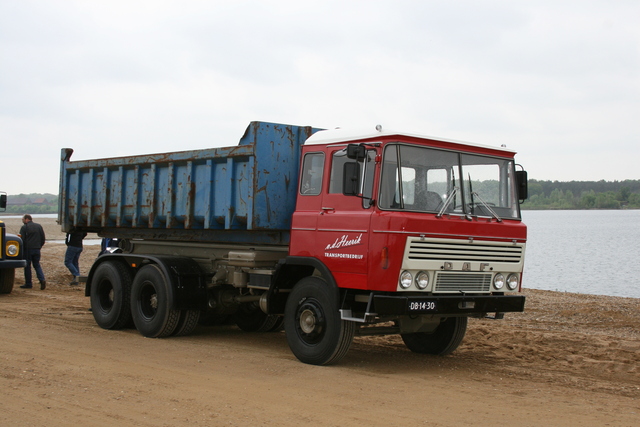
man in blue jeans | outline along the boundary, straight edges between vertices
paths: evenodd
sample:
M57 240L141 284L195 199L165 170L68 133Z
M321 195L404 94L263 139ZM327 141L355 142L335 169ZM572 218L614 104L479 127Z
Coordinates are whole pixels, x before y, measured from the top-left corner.
M46 282L43 270L40 264L41 253L41 249L45 242L45 234L41 225L33 222L31 215L25 214L22 219L23 225L20 230L20 235L23 240L26 265L24 270L25 282L20 288L27 289L32 288L32 278L31 265L33 264L38 279L40 283L40 289L43 290L46 288Z
M73 231L66 234L66 240L65 240L67 247L64 264L69 270L73 276L73 281L69 284L72 286L78 285L78 276L80 276L79 265L79 259L83 249L83 239L87 236L87 232Z

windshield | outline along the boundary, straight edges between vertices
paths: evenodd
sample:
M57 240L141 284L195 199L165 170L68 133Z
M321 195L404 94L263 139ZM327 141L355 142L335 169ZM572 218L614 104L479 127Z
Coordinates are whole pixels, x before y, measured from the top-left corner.
M514 164L512 159L459 153L455 152L412 145L390 144L385 146L379 200L379 208L386 209L430 212L502 218L519 218L519 208L515 184Z

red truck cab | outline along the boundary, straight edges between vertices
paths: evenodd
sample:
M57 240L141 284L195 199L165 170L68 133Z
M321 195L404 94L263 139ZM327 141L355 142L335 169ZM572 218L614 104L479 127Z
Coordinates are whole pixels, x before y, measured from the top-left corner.
M337 289L342 320L366 324L392 321L396 332L400 332L411 350L445 355L454 350L462 339L468 317L478 317L493 313L495 318L502 318L504 311L523 311L525 298L520 294L527 228L521 221L519 200L526 198L526 172L517 170L512 150L386 130L378 126L374 132L355 134L340 130L316 132L303 145L298 197L291 228L290 258L311 259L328 270ZM443 328L454 332L447 333L446 344L433 348L423 342L433 341L433 334ZM322 314L310 312L311 324ZM452 325L445 328L440 325L448 322Z

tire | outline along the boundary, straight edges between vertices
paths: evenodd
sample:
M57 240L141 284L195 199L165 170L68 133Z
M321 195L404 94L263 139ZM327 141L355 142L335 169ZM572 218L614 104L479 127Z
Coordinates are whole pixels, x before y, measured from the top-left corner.
M465 335L468 321L468 317L450 317L441 322L434 332L430 333L417 332L419 333L400 334L405 344L412 352L424 354L430 354L443 356L453 353L462 341Z
M270 332L280 332L284 330L284 317L282 316L273 316L277 318L276 323L267 331Z
M278 323L278 316L272 315L268 315L261 310L256 304L242 304L238 309L238 310L233 316L233 320L240 329L246 332L268 332Z
M200 317L200 310L181 310L180 317L178 323L172 335L175 336L185 336L191 334L198 325Z
M326 365L337 362L345 356L349 349L353 340L356 326L354 322L345 321L340 318L338 303L338 298L334 290L323 280L317 277L308 277L299 281L294 287L288 298L285 309L284 323L287 341L292 352L301 362L314 365Z
M134 278L131 293L131 311L135 327L143 336L151 338L160 338L169 336L175 331L180 319L181 311L172 309L173 301L172 290L169 283L163 273L157 265L148 265L141 268Z
M130 301L131 285L132 281L130 272L124 265L118 262L106 261L98 266L93 276L90 291L90 302L93 316L96 322L101 328L113 330L121 329L130 325L131 321Z
M12 292L14 284L15 278L15 268L8 268L6 269L0 269L0 294L8 294Z

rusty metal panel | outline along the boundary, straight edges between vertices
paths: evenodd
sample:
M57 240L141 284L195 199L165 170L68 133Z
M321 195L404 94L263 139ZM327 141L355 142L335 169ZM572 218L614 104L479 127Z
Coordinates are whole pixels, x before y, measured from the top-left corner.
M302 143L312 134L321 129L262 122L252 122L237 146L189 151L78 161L69 161L73 150L63 148L61 165L59 221L65 231L76 228L112 237L202 241L287 244L296 194Z

